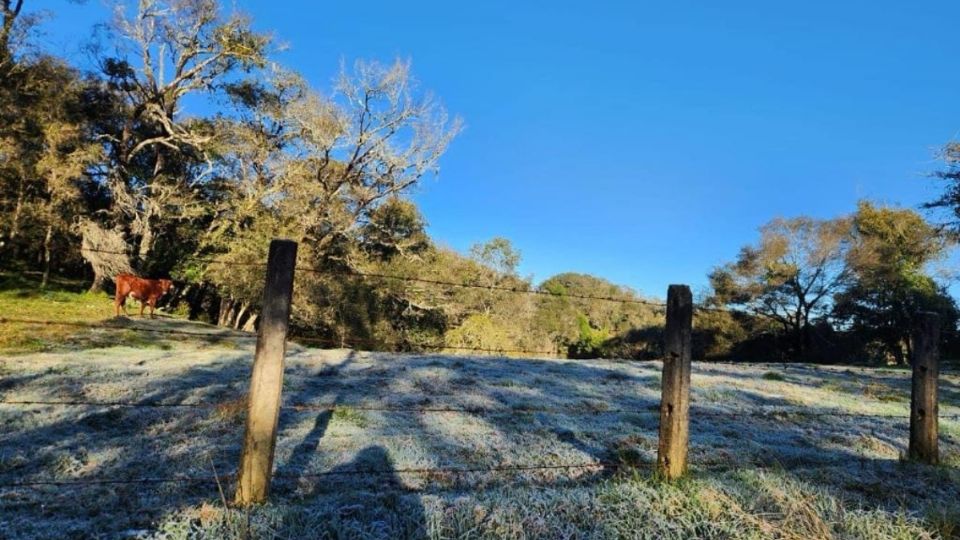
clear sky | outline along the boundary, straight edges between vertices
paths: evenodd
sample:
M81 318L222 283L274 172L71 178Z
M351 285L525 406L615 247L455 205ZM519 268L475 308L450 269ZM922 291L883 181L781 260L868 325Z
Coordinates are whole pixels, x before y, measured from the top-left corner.
M494 236L508 237L523 253L522 271L540 280L560 271L587 271L662 297L668 283L687 283L700 289L710 268L732 258L743 244L756 240L756 228L773 217L805 214L827 218L851 211L861 197L913 207L935 195L937 185L924 175L936 167L935 150L960 132L960 70L956 34L960 3L954 0L915 2L891 1L563 2L342 1L338 2L234 0L236 6L290 47L278 60L306 75L317 87L328 88L341 60L410 58L420 82L466 121L466 129L443 158L440 178L426 183L415 193L436 240L460 250ZM27 9L50 9L54 14L43 42L64 54L76 55L92 24L110 16L101 1L26 0Z

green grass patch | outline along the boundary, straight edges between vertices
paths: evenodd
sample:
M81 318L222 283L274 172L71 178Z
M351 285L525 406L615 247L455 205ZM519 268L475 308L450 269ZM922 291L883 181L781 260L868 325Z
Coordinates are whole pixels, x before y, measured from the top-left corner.
M61 350L76 350L123 345L140 348L169 349L169 339L132 330L93 329L59 323L104 324L114 321L113 297L104 293L87 293L87 284L82 281L57 278L51 279L47 288L41 288L39 280L23 274L0 274L0 315L12 320L0 322L0 354L20 354ZM18 323L17 319L29 321L42 321L46 324ZM131 312L138 309L131 306Z
M82 283L68 280L53 280L47 288L41 289L38 282L23 276L0 275L0 313L11 319L37 320L49 323L70 322L98 323L110 318L112 314L112 301L106 294L92 294L85 292ZM88 329L54 324L38 325L10 321L2 323L3 330L0 334L0 351L7 353L24 353L44 351L65 346L72 347L88 345L92 342L102 341L105 345L114 340L100 339Z
M355 426L359 428L366 428L369 424L369 420L364 411L361 411L348 406L339 406L334 409L332 420L334 421Z
M769 371L762 374L762 379L770 381L785 381L786 379L782 374L775 372Z

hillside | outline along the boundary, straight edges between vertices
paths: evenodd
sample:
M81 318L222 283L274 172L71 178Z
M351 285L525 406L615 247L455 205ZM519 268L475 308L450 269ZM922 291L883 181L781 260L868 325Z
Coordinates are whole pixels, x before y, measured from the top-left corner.
M941 441L944 464L936 468L901 462L906 447L909 376L905 370L771 365L694 364L691 478L671 485L653 480L660 363L404 355L289 347L272 503L249 514L224 507L215 477L229 500L242 436L243 400L252 359L253 339L197 323L169 319L133 321L127 329L74 329L68 346L0 355L0 492L0 538L105 537L161 538L322 537L373 538L418 537L557 538L940 538L958 534L960 511L944 504L960 495L960 375L942 377ZM113 403L108 406L9 403L38 401ZM14 311L22 318L41 318L28 301ZM12 483L49 481L83 484L10 487ZM186 336L145 331L136 328L217 335ZM108 336L118 332L139 340L110 343ZM92 306L110 306L106 297L92 297ZM61 313L74 304L62 297Z

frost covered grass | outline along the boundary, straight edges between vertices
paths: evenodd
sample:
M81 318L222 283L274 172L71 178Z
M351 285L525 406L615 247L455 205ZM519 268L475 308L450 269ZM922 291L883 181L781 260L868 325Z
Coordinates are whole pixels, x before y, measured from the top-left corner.
M949 538L958 534L960 489L960 422L941 421L942 466L930 467L903 462L908 437L906 418L808 417L803 412L906 415L909 405L909 375L906 371L801 365L753 366L697 363L692 378L691 475L674 485L653 480L661 364L647 363L388 354L289 348L283 401L287 405L330 405L330 410L282 410L272 503L249 512L224 505L216 477L229 501L242 436L245 396L252 359L253 340L188 340L149 336L152 347L102 346L0 356L0 400L65 400L211 404L189 409L0 405L0 484L27 481L191 477L211 482L0 488L0 538L18 538L274 538ZM409 469L594 464L580 469L413 473ZM944 374L941 415L960 415L960 376ZM219 332L206 326L170 319L137 322L200 332ZM336 474L375 469L379 475Z

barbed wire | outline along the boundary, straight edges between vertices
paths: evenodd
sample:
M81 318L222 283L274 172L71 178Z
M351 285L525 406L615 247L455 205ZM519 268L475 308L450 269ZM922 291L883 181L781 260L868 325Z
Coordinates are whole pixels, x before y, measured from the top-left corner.
M232 479L235 475L230 474L217 477L159 477L137 478L93 478L78 480L39 480L4 483L0 483L0 489L11 489L15 488L53 486L58 487L84 486L91 485L155 484L176 483L216 483L221 480Z
M323 411L352 410L368 412L407 413L464 413L476 415L495 415L532 413L597 415L604 414L658 414L657 410L638 408L609 409L580 407L501 407L457 406L405 406L371 405L344 403L289 403L281 405L281 409L303 411ZM111 407L132 408L188 408L211 409L224 406L224 403L195 402L189 403L138 402L124 401L45 400L44 400L0 400L0 406L53 406L107 408Z
M665 309L666 303L647 300L607 296L590 295L571 293L556 293L546 290L504 286L503 285L466 283L381 273L370 272L329 270L306 267L302 267L297 269L315 273L383 279L438 285L453 287L536 295L553 297L616 302L630 304L646 305Z
M323 269L304 266L299 266L296 270L320 274L368 278L385 279L453 287L538 295L556 298L567 298L613 302L642 305L663 309L667 307L666 302L610 296L589 295L572 293L555 293L547 290L505 286L492 284L488 285L472 283L465 283L409 276L352 270ZM777 319L773 316L762 312L753 312L743 309L694 302L693 307L698 311L735 314L740 315L771 318ZM212 264L220 264L228 266L266 267L266 262L244 262L189 255L181 259ZM81 251L130 256L132 253L81 247ZM959 335L957 330L943 329L941 333L947 335Z
M230 334L211 332L194 332L164 328L155 328L140 326L133 326L122 324L89 323L82 321L57 321L13 318L0 316L0 324L21 324L45 326L60 326L77 327L91 329L123 330L138 331L153 333L170 334L221 340L233 338L242 339L252 339L258 336L252 333L239 333L235 330L227 330ZM224 332L222 328L216 327L217 332Z
M234 339L257 339L257 334L239 332L235 330L227 330L231 333L216 333L225 331L216 326L216 332L193 332L181 330L117 324L92 323L81 321L57 321L0 317L0 324L20 324L44 326L64 326L93 329L141 331L145 332L201 338L215 340ZM414 352L418 349L439 350L454 350L478 352L493 354L524 354L559 357L561 353L554 351L531 349L509 349L485 347L474 347L440 344L418 343L406 343L413 349L407 352ZM374 340L343 340L332 338L323 338L303 336L288 336L288 340L297 343L312 343L336 346L362 347L367 345L372 350L383 346ZM599 358L582 360L604 360ZM404 352L406 351L384 351L388 352Z
M655 466L657 461L646 459L636 461L616 461L600 460L587 462L554 464L499 464L483 466L416 467L406 468L329 470L309 473L274 473L271 478L280 481L329 478L335 476L359 476L376 477L402 475L440 476L483 474L518 473L537 471L602 469L608 472L626 471ZM0 483L0 489L14 489L52 487L69 487L78 488L102 485L150 485L175 483L182 484L219 484L237 479L234 472L220 475L129 478L88 478L68 480L30 480ZM790 459L785 464L774 459L774 463L748 462L690 462L689 467L692 473L701 472L722 473L749 469L771 471L811 467L850 467L849 459L840 460L804 458L800 459ZM864 457L859 457L858 462L861 467L889 465ZM581 488L582 484L576 482L568 484L551 484L550 487L565 488ZM476 491L502 487L496 486L479 485L467 487L471 491ZM407 488L403 491L421 492L423 488ZM542 486L513 485L521 488ZM397 489L392 483L387 488ZM566 480L579 480L569 476ZM364 485L357 489L367 489ZM456 487L457 492L464 487Z
M223 403L209 403L199 402L189 403L136 402L126 401L114 401L56 400L0 400L0 406L4 405L17 406L51 406L108 408L112 407L127 408L200 408L207 409L221 407Z
M571 293L556 293L541 289L534 289L496 285L473 284L407 276L350 270L323 269L302 266L295 269L319 274L395 280L453 287L538 295L556 298L567 298L603 301L642 305L663 309L668 306L665 302L609 296L590 295ZM751 316L770 317L762 313L752 313L746 310L700 303L694 303L693 308L699 311L722 313L728 313ZM266 268L266 263L242 262L196 256L184 256L182 259L211 264L216 264ZM91 249L84 248L83 251L130 256L127 252Z
M379 476L400 474L431 475L457 475L481 473L522 472L541 470L564 470L619 467L618 463L599 461L595 462L573 463L547 465L531 464L478 466L474 467L436 467L373 469L353 469L322 471L313 473L293 474L275 473L272 478L285 479L321 478L332 476ZM210 477L187 477L183 476L140 478L94 478L70 480L33 480L16 482L0 483L0 488L18 488L52 486L61 487L95 485L139 484L188 483L216 483L237 478L235 474L229 473Z
M594 462L547 465L529 465L525 464L511 465L496 465L484 467L436 467L414 468L378 469L335 470L313 473L307 473L296 475L281 475L280 478L318 478L332 476L379 475L406 474L429 475L454 474L458 475L463 474L509 472L521 472L539 470L563 470L616 467L617 463L612 462L598 461Z
M482 416L488 415L492 416L510 414L527 414L531 413L588 415L619 414L659 414L658 410L639 408L616 408L610 409L582 407L532 407L528 406L508 407L450 406L393 406L338 404L321 404L295 403L281 407L296 410L325 411L334 411L338 409L372 412L405 413L463 413Z
M339 347L343 346L359 350L366 347L369 352L400 353L415 354L423 350L443 351L447 350L473 352L504 355L509 354L521 354L543 356L574 362L598 362L610 364L634 364L660 361L660 358L631 359L627 358L574 358L564 357L562 352L532 349L508 349L485 347L474 347L440 344L418 343L405 343L411 347L407 350L383 350L383 344L372 340L344 340L333 338L323 338L304 336L287 336L290 342L308 344L312 343ZM64 326L93 329L142 332L204 339L216 342L232 339L248 340L257 338L257 334L219 327L211 327L212 332L195 332L165 328L154 328L137 325L93 323L81 321L58 321L4 317L0 316L0 324L19 324L45 326ZM858 366L847 364L812 364L807 362L714 360L710 359L693 359L694 363L707 366L718 365L792 368L799 369L811 366L858 368L864 369L872 366ZM953 373L956 362L944 361L941 366L941 371Z
M201 338L219 341L226 339L256 339L258 334L250 333L239 333L235 330L230 330L230 334L211 332L193 332L180 330L116 324L91 323L80 321L56 321L0 317L0 324L20 324L44 326L63 326L94 329L141 331L145 332ZM556 357L560 354L555 351L524 349L504 349L484 347L473 347L438 344L425 344L409 343L413 348L437 350L455 350L479 352L494 354L524 354L552 356ZM367 345L375 347L381 346L377 342L352 340L347 341L330 338L318 338L302 336L288 336L288 341L307 343L315 343L338 346L342 345L359 346ZM221 331L217 326L217 331Z
M531 354L553 356L560 355L557 351L526 349L510 349L486 347L477 347L424 343L414 343L409 342L404 343L414 349L447 350L457 350L483 352L497 354ZM310 337L306 336L291 336L289 340L298 343L311 343L343 347L348 346L352 348L360 347L379 348L384 345L373 340L364 340Z
M312 411L322 411L351 410L369 412L404 413L428 414L433 413L450 413L489 416L538 413L564 415L569 414L590 416L612 414L659 414L659 407L633 408L571 407L544 407L528 406L506 407L456 406L400 406L341 403L290 403L281 405L281 410ZM781 408L732 411L692 409L689 414L692 421L702 417L735 417L775 418L792 417L823 418L827 417L850 418L909 419L909 414L866 413L847 411L817 411ZM113 401L57 400L0 400L0 406L54 406L108 408L112 407L129 408L186 408L213 409L221 407L226 403L199 402L177 403ZM939 420L960 420L960 414L938 415Z
M232 261L200 256L189 255L181 257L181 260L188 260L212 264L220 264L232 266L259 267L266 268L266 262L254 262ZM125 252L90 248L81 248L81 252L97 253L117 255L132 256L133 254L129 252Z
M304 266L298 266L296 270L320 274L383 279L439 285L450 287L466 288L548 296L558 298L568 298L603 301L645 305L662 308L666 307L666 303L647 300L608 296L588 295L572 293L554 293L546 290L515 287L491 284L490 285L466 283L381 273L350 270L323 269ZM266 263L250 263L195 256L186 256L181 259L214 264L266 267ZM131 255L126 252L92 249L83 249L83 251L120 255Z

